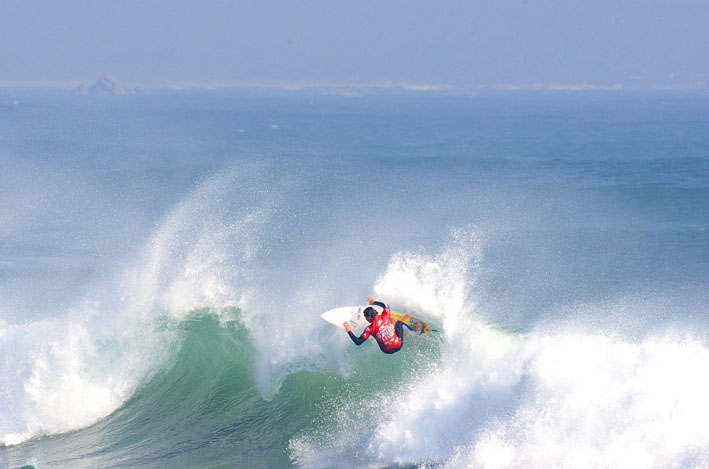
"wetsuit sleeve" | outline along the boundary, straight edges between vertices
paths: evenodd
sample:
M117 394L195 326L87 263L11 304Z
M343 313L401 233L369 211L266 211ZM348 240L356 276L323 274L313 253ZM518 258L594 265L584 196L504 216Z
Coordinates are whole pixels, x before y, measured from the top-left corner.
M356 337L351 331L348 333L352 341L357 345L361 345L367 338L362 335L360 337Z
M382 302L376 301L373 303L372 304L380 307L384 310L388 309L388 306L384 303Z
M359 346L360 345L365 341L368 339L371 334L371 330L370 326L367 326L360 337L356 337L351 331L347 331L350 337L355 344Z

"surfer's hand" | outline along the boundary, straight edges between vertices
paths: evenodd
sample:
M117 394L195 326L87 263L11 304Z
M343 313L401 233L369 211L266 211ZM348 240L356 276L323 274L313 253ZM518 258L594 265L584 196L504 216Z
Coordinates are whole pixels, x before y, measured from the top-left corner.
M348 322L346 320L343 324L344 327L347 332L351 332L351 328Z
M369 296L366 298L367 300L370 305L372 304L376 301L373 297Z

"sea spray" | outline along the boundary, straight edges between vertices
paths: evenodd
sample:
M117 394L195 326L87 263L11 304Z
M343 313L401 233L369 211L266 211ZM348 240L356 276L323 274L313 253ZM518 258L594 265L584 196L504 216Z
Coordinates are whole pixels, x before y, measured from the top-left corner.
M376 296L394 307L432 318L441 324L442 330L427 337L407 336L403 351L388 357L374 350L377 360L367 359L366 368L382 370L382 374L373 373L375 391L342 400L333 418L337 428L350 429L352 416L356 416L356 435L349 430L336 430L326 435L317 428L290 441L292 459L307 466L322 467L357 464L409 464L415 461L442 459L441 446L449 447L452 441L465 442L466 433L460 431L461 423L457 418L466 419L471 413L460 407L462 395L468 402L468 409L482 405L466 391L477 381L468 379L454 364L462 360L451 350L461 333L471 333L473 328L484 329L493 334L498 334L475 318L470 308L473 303L471 287L475 284L476 267L481 253L480 241L471 229L453 230L440 253L432 255L424 251L395 253L391 257L385 272L378 278L374 288ZM492 341L496 353L513 353L514 346ZM391 367L401 367L399 380L389 383L386 378ZM347 454L356 455L354 460L347 461ZM476 368L478 375L490 375ZM497 384L487 382L490 387L496 388ZM475 369L478 361L468 366ZM500 377L502 381L516 378ZM485 342L477 341L475 347ZM434 348L427 351L426 345Z
M196 307L237 305L248 289L248 263L257 248L256 243L267 205L262 199L252 205L214 204L215 200L229 197L243 185L238 184L232 170L205 181L165 217L144 249L116 278L97 281L79 298L73 300L64 312L53 319L21 325L3 327L2 343L4 362L1 368L0 440L4 444L17 444L36 435L61 433L84 427L108 415L115 410L158 370L168 365L180 343L175 327ZM237 201L242 204L247 196Z
M391 385L384 383L372 394L352 394L339 402L331 420L290 440L292 460L307 467L335 467L432 464L448 467L547 467L557 465L579 467L668 467L698 467L706 463L709 453L709 432L704 424L709 418L709 407L704 398L709 392L709 381L702 371L709 363L709 347L692 334L658 330L628 339L620 335L573 327L563 320L557 328L550 322L526 332L513 330L485 320L479 312L464 309L474 296L476 264L482 251L478 243L460 244L476 237L456 232L441 253L428 255L425 251L395 253L374 288L380 298L407 299L407 309L441 320L441 345L436 354L415 359L416 366ZM386 370L393 363L369 364ZM595 314L608 315L607 311L598 310ZM590 305L582 305L585 315Z
M109 414L130 397L140 383L151 376L171 355L170 346L175 340L174 332L147 324L134 324L132 328L115 331L110 339L101 336L100 331L112 325L105 323L98 329L90 322L57 321L49 320L9 328L2 341L4 361L2 371L2 406L0 428L3 445L17 444L36 435L62 433L84 427Z
M525 363L527 386L523 400L514 412L489 422L475 440L450 461L450 467L547 467L554 465L581 467L704 467L709 455L709 432L705 423L709 417L709 409L705 397L709 391L709 381L701 370L709 366L709 350L705 342L688 336L664 335L650 337L638 342L628 342L619 337L572 331L549 333L535 331L525 339Z
M423 313L441 320L447 333L454 333L456 323L463 316L472 314L475 308L474 288L479 264L482 253L482 242L477 234L470 228L464 229L460 228L452 231L445 247L440 254L433 256L424 251L395 253L391 258L384 274L379 277L374 286L375 294L392 304L399 306L407 311Z
M259 251L265 223L269 218L268 194L261 192L255 194L248 189L249 183L235 169L206 180L164 217L148 243L136 267L126 271L122 283L134 296L123 296L130 304L132 310L157 314L183 315L196 308L207 306L238 305L248 293L250 277L250 263Z
M405 394L389 409L387 418L377 426L376 435L371 444L371 452L378 460L401 464L411 464L420 461L442 461L449 457L453 448L463 444L473 438L481 422L490 415L507 410L517 399L518 387L523 371L520 365L521 344L519 334L511 334L490 325L476 311L475 297L479 264L483 254L483 244L475 232L470 228L454 230L441 253L433 255L422 253L403 253L393 256L385 274L379 278L375 289L383 294L405 298L426 317L436 317L441 321L443 342L440 347L440 356L436 363L422 369L421 375L408 383ZM404 292L397 292L403 285L408 285Z

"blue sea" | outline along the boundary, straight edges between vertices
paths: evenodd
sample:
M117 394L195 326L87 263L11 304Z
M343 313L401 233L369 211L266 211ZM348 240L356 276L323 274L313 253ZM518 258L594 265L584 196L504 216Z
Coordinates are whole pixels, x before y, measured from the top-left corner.
M706 92L546 91L483 92L472 97L372 90L361 97L328 96L319 91L189 90L156 91L148 95L86 97L61 90L0 90L0 466L46 468L362 468L709 467L709 96ZM437 332L407 335L402 352L383 355L372 339L357 348L342 329L323 322L319 314L336 307L364 304L369 295L429 322Z

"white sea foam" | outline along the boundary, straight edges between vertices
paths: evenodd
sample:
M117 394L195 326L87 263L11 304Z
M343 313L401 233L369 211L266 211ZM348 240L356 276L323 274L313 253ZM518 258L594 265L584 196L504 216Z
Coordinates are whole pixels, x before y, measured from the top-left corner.
M396 254L374 288L378 295L443 321L443 340L439 362L415 374L396 391L396 400L386 399L390 390L383 390L380 399L361 401L353 408L335 413L346 420L346 412L356 412L366 431L354 441L346 431L326 437L306 434L291 441L291 455L304 466L348 466L346 455L357 455L358 465L425 464L428 460L449 467L704 467L709 461L709 404L705 398L709 393L709 346L689 333L655 332L633 339L592 330L575 329L566 324L557 328L537 328L525 333L511 333L477 316L474 310L475 267L481 250L475 235L458 231L443 252L432 255L422 252ZM387 402L387 408L372 408L372 402Z
M84 427L107 415L120 406L132 393L141 380L151 374L162 359L169 358L169 349L165 348L175 337L168 333L135 328L119 331L112 330L110 340L106 335L106 329L112 329L109 324L99 325L89 320L77 321L64 319L43 321L9 328L1 343L3 357L1 398L0 442L6 445L16 444L39 434L59 433Z
M65 311L57 311L52 319L20 325L0 324L0 351L4 361L0 365L0 442L6 445L17 444L37 435L60 433L84 427L110 414L129 398L139 385L171 360L179 345L176 329L165 325L165 320L174 325L195 308L209 306L237 306L248 290L248 278L245 272L257 247L259 228L264 220L263 203L248 208L240 205L234 213L224 213L225 204L214 202L233 196L234 174L228 174L207 181L173 209L158 226L142 252L138 252L117 276L117 280L98 283L82 297L69 303Z
M553 334L533 333L526 340L525 375L527 380L525 396L514 413L487 425L449 461L451 466L512 467L696 467L709 456L709 431L706 426L709 410L705 397L709 391L709 379L701 370L709 366L709 351L704 343L693 338L670 335L648 338L637 343L628 342L620 338L590 333L562 332Z

